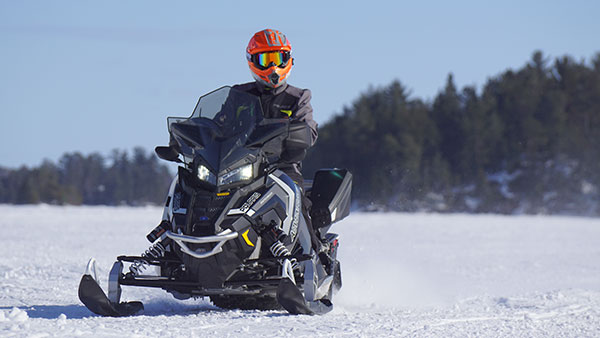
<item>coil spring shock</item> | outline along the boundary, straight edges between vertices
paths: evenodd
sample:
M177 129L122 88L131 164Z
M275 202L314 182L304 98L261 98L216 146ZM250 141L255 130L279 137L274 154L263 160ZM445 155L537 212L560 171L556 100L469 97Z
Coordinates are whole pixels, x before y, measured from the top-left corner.
M150 264L146 258L152 259L155 258L159 258L163 256L166 251L165 246L160 242L152 245L141 255L142 259L139 260L135 260L133 264L129 268L130 272L137 276L138 275L145 271Z
M288 256L292 256L290 252L284 245L281 241L277 240L269 248L274 257ZM292 266L293 270L295 270L299 269L299 264L296 258L289 258L290 262Z

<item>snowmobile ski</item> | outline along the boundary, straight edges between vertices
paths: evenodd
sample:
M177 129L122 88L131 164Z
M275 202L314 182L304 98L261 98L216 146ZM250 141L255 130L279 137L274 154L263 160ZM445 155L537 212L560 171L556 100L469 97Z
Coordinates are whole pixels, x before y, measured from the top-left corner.
M284 259L282 266L282 272L281 279L279 283L276 296L279 303L283 308L292 314L314 314L308 306L306 302L303 294L297 286L296 283L291 263L288 259Z
M281 306L291 314L307 314L311 315L315 313L308 307L308 306L301 291L298 288L290 279L282 279L279 284L277 291L277 300Z
M95 262L92 258L89 263L85 274L83 275L79 285L78 295L80 300L88 309L94 313L102 316L119 317L135 315L143 311L144 308L142 303L137 301L116 303L111 302L102 289L95 278Z

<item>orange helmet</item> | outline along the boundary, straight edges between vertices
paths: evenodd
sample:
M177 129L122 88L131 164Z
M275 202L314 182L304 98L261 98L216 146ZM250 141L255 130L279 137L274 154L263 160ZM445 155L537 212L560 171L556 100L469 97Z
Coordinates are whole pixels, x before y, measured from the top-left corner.
M256 81L269 87L275 88L284 84L291 70L293 64L293 60L291 56L291 44L284 34L276 30L266 29L256 33L249 41L246 51L246 55L249 67L253 76Z

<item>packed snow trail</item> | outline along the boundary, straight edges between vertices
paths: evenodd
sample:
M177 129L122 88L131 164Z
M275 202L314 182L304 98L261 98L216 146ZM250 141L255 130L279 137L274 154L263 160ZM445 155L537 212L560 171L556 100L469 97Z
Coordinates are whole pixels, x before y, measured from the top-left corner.
M283 311L227 311L219 309L206 300L178 301L162 290L123 286L123 300L142 300L146 309L144 315L126 318L105 318L93 315L77 299L77 287L89 257L97 258L102 288L106 288L107 273L117 255L142 253L149 244L144 237L157 223L161 215L161 208L18 206L0 205L0 337L89 336L104 337L127 336L261 336L272 337L365 336L390 337L441 336L447 337L482 336L600 336L600 219L567 217L415 214L354 214L331 229L341 235L339 257L342 263L343 289L334 299L335 309L325 316L292 316Z

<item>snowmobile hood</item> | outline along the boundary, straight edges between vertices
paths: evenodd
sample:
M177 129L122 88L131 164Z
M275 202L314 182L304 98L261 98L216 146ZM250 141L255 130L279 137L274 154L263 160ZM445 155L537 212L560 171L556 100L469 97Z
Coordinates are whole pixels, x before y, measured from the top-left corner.
M172 117L168 118L169 130L172 137L178 144L180 153L184 156L185 162L192 167L204 166L218 177L240 166L255 163L261 150L268 156L278 156L281 152L281 144L283 139L287 134L289 122L287 119L264 119L260 101L257 96L228 87L222 87L200 98L192 115L188 118L182 118Z

